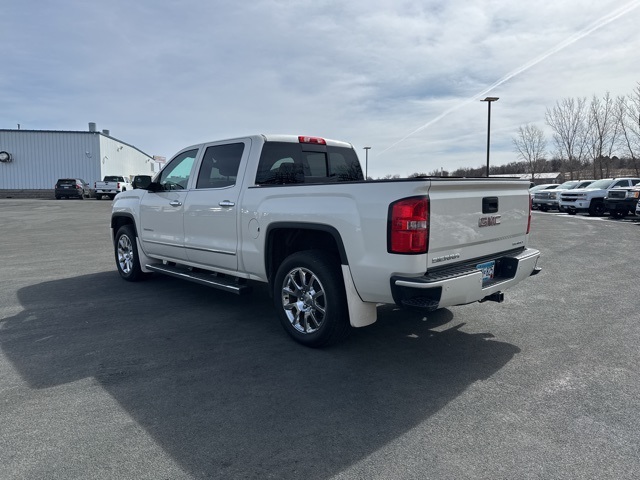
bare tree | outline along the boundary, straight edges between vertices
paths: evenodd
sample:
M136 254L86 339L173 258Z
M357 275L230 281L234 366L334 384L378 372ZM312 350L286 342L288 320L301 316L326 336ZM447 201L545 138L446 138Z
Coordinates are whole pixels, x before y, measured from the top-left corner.
M626 151L630 157L637 175L640 175L638 162L638 158L640 150L640 84L638 84L631 96L621 96L616 99L616 105L615 112L620 126L619 144L622 150Z
M516 137L512 139L516 151L521 159L528 163L532 181L533 181L536 171L540 172L544 163L543 159L547 146L544 132L537 126L533 124L528 124L523 127L520 126Z
M558 101L552 109L548 108L545 114L546 123L554 130L554 142L556 146L558 155L565 161L566 167L570 174L572 180L574 177L574 172L579 171L583 163L586 151L587 114L586 103L586 97L575 99L569 98Z
M440 169L435 169L428 173L420 172L415 172L409 175L408 174L408 178L417 178L438 177L442 177L449 176L449 172L444 170L442 166Z
M617 115L616 105L608 91L602 100L598 98L594 95L590 103L588 116L586 136L587 138L587 150L593 162L593 177L597 179L596 172L596 167L599 166L600 174L600 178L610 177L611 160L618 137L621 133L619 115Z

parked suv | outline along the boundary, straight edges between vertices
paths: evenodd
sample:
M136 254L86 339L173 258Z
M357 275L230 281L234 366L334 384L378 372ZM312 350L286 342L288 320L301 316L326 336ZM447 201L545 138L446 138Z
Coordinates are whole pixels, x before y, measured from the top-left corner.
M66 198L77 198L82 199L91 197L91 190L89 184L82 179L76 178L66 178L62 179L58 179L54 188L55 199Z
M640 197L640 184L639 184L632 187L614 188L607 191L607 195L604 200L605 208L609 211L609 215L614 218L624 218L630 213L635 214L637 204Z
M559 200L561 192L579 188L584 188L594 182L594 180L572 180L563 183L552 189L544 189L534 193L532 202L533 206L543 212L552 209L560 210L559 205Z
M571 190L561 193L560 198L559 206L570 214L574 214L578 212L587 212L592 216L599 216L604 215L607 210L604 201L609 189L624 187L629 187L640 183L640 178L626 177L628 178L616 178L602 179L594 182L586 188L577 189Z

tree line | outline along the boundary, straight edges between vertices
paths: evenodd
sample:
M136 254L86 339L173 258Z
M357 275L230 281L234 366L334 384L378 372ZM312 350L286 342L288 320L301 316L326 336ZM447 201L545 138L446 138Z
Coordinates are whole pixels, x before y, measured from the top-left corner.
M542 128L532 123L520 126L512 141L518 160L507 164L490 166L490 175L531 173L532 177L537 173L561 172L571 179L590 177L596 179L609 177L620 171L635 172L635 176L640 176L640 82L631 94L613 98L608 91L602 98L595 95L589 100L585 97L577 98L567 98L557 101L553 107L545 109L545 122L552 132L551 142L548 141ZM414 173L408 177L432 176L482 177L486 175L486 165L475 168L459 168L452 171L440 170L424 173ZM382 178L399 178L399 175L388 175Z

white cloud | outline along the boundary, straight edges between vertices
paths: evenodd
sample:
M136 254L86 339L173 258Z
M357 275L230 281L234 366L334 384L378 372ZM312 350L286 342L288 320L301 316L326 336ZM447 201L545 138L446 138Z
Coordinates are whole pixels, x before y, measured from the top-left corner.
M521 124L534 123L544 127L544 111L561 98L630 93L637 83L635 61L640 41L636 34L640 2L514 2L499 0L402 2L392 1L303 1L267 0L252 2L150 2L16 2L3 8L3 28L0 32L0 56L4 61L0 79L2 128L65 129L85 129L89 120L148 153L168 156L190 143L258 132L314 134L351 141L363 158L362 146L370 146L369 175L405 174L485 164L487 106L476 97L498 81L491 94L501 98L492 108L491 162L498 164L515 160L511 139Z

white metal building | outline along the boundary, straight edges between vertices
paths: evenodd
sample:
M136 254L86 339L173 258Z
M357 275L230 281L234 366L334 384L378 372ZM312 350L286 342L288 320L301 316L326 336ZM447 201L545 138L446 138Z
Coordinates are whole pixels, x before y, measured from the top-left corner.
M101 180L105 175L116 175L129 176L145 174L149 176L159 170L158 163L150 156L135 147L111 136L109 130L97 131L94 123L89 123L89 131L12 130L0 128L0 190L53 190L56 180L60 178L81 178L93 185L95 181Z

